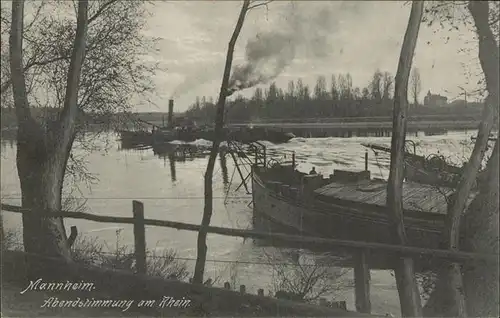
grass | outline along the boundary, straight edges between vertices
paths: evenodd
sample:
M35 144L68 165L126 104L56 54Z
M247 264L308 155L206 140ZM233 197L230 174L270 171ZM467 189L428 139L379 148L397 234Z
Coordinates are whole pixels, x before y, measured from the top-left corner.
M136 272L135 255L128 245L121 245L121 229L116 231L116 241L115 248L110 252L106 252L106 245L99 242L96 237L81 237L76 240L72 247L72 255L75 262L87 265L95 265L115 270L124 270ZM147 257L146 264L147 275L168 279L172 279L185 281L189 275L186 262L178 260L176 251L168 248L160 253L155 250L146 250Z
M135 264L135 256L133 251L127 246L121 244L120 230L118 230L116 242L114 250L110 251L105 244L99 242L98 237L91 237L81 236L77 238L71 248L73 260L77 263L84 265L93 265L116 270L136 271ZM147 258L146 262L147 274L151 276L167 279L173 279L182 281L186 281L189 275L186 262L178 260L176 251L171 249L167 249L160 252L147 250ZM1 245L1 251L14 250L22 250L22 239L19 232L13 229L4 229L2 226Z

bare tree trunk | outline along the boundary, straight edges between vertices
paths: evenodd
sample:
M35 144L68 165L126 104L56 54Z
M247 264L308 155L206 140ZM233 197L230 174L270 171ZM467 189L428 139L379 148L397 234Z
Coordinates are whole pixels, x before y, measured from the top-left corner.
M499 55L499 49L492 31L489 25L489 6L488 1L469 1L468 8L473 18L478 36L479 52L479 57L482 69L485 76L488 94L485 103L482 119L473 151L461 177L457 191L455 192L449 205L446 239L449 249L458 251L460 234L460 220L467 203L470 192L477 178L478 172L486 150L489 136L494 124L495 119L498 115L499 89L498 59ZM426 315L433 316L440 315L449 317L484 316L478 313L498 311L498 271L494 267L477 265L473 270L466 270L468 280L467 289L464 285L461 269L457 263L440 269L436 287L432 294L426 307ZM466 241L470 247L480 247L490 251L492 246L491 239L499 240L492 232L495 227L498 234L498 221L485 223L484 218L498 217L498 152L498 146L496 145L488 164L488 174L480 189L480 193L471 205L468 210L471 215L467 217L467 234L472 233L472 237L467 237ZM493 281L497 284L496 291L497 296L492 303L491 299L492 295L484 294L485 289L492 292L491 280L495 277ZM490 282L478 287L481 276ZM490 305L481 308L483 302ZM479 269L490 271L479 273ZM495 254L498 250L498 241L496 247ZM477 295L484 295L480 300ZM479 280L474 282L473 277ZM472 306L472 310L466 307ZM497 197L493 196L496 191Z
M60 210L63 181L67 162L75 134L75 123L77 108L77 96L81 69L85 50L88 1L79 1L77 27L72 56L69 70L65 104L59 120L50 119L44 128L32 118L28 102L22 61L23 51L22 45L23 27L24 1L20 0L12 3L12 17L10 37L10 61L13 93L18 125L17 144L17 167L21 185L22 199L22 206L36 211L47 211ZM67 238L62 218L43 218L23 214L23 233L25 252L60 257L68 261L72 260L67 242ZM32 264L30 271L31 275L37 275L36 264Z
M415 108L418 107L418 92L416 86L416 84L414 84L415 86L415 92L413 94L414 106Z
M0 251L3 251L4 247L5 239L5 235L3 225L3 218L0 210L0 246Z
M464 245L464 249L471 252L492 253L498 253L499 247L499 200L499 145L497 140L486 169L487 177L480 185L480 192L468 209L465 221L467 226L466 231L467 236ZM464 288L466 296L467 312L470 317L500 317L499 306L499 268L495 265L481 263L476 265L471 268L465 268L463 273L464 277Z
M387 205L393 218L394 224L393 228L394 234L394 240L398 243L403 245L407 244L407 238L404 226L403 213L403 193L402 193L404 174L404 150L406 131L408 104L407 95L409 77L423 12L423 2L419 1L413 1L408 26L405 34L396 75L395 82L393 129L391 144L391 162L389 179L387 193ZM394 260L395 264L394 269L401 307L403 317L422 317L421 301L414 273L414 264L412 259L407 257L402 257Z
M210 223L213 210L213 194L212 183L214 167L220 144L223 138L224 113L225 103L228 92L228 87L232 65L234 48L243 25L246 13L249 7L250 1L244 0L234 31L228 45L225 67L216 111L214 138L204 178L204 208L201 226L198 236L197 245L197 257L193 279L193 283L198 284L202 284L205 267L207 250L206 241L208 227Z

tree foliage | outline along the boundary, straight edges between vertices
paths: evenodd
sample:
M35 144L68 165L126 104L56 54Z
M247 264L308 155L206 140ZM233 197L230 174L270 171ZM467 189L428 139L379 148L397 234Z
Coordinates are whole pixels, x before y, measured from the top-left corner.
M148 100L155 89L152 79L158 65L144 62L143 56L151 52L155 45L156 39L143 36L141 32L145 25L148 12L144 1L99 0L89 2L89 20L86 51L80 81L78 96L78 105L79 111L77 131L81 132L89 122L102 124L105 128L121 126L124 116L112 116L116 113L127 113L140 98ZM72 47L76 29L75 16L77 1L43 0L41 1L26 1L25 6L26 11L23 34L23 63L29 104L33 118L43 127L49 128L51 122L57 121L63 107ZM2 114L14 121L13 111L7 112L13 105L13 99L9 63L9 50L8 41L11 19L10 6L2 1L1 12L1 94ZM76 181L82 181L88 184L94 182L95 178L85 166L85 157L89 151L96 149L96 139L90 139L82 134L77 134L76 140L85 151L73 154L69 157L66 175L72 177L64 182L69 186L74 186Z
M140 32L145 24L147 16L145 2L136 0L128 1L108 0L90 1L89 8L89 20L87 45L78 94L78 105L82 115L89 117L110 118L109 114L129 111L139 96L147 99L154 90L152 76L157 69L157 65L149 65L142 60L142 56L150 52L154 46L156 39L144 37ZM63 104L66 84L65 77L68 71L73 39L75 35L76 26L74 16L76 2L59 0L51 1L27 1L26 6L27 15L25 19L23 38L23 61L30 107L46 110L37 112L42 123L47 123L49 118L55 119ZM7 41L11 18L9 8L2 3L1 21L2 37L1 61L8 61L8 45L3 45ZM2 89L2 106L7 107L12 106L12 92L10 88L10 72L7 63L2 63L1 85Z
M433 28L435 33L445 30L444 40L448 41L453 33L458 34L469 33L473 35L473 40L478 42L478 37L476 33L473 19L468 7L469 1L426 1L425 5L423 21L427 26ZM496 1L488 1L489 9L488 20L488 24L495 38L497 45L500 40L500 2ZM471 63L465 66L465 74L468 78L473 77L479 77L479 81L471 84L478 84L478 89L472 93L484 97L486 90L486 84L482 70L478 58L475 63ZM471 47L464 47L459 50L472 55Z

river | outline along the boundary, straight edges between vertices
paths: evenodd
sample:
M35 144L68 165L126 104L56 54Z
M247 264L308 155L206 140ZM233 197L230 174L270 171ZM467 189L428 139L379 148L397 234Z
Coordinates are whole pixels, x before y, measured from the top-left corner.
M90 152L83 150L81 146L76 145L75 156L84 155L87 169L99 179L89 187L79 183L79 190L72 193L73 197L84 198L86 212L102 215L121 216L132 216L132 200L141 200L145 206L145 217L200 224L203 208L203 176L207 161L206 157L189 159L183 162L170 162L168 158L159 158L151 149L137 150L124 150L114 135L95 140L100 145L107 144L106 151L99 149ZM221 284L231 276L237 276L237 285L245 284L248 292L255 293L259 287L267 291L272 289L273 269L264 264L269 263L269 248L258 247L250 240L210 234L207 241L208 249L206 277L221 277ZM268 149L279 151L295 151L299 170L308 172L313 165L319 173L330 174L335 169L359 170L364 169L364 154L366 149L361 142L390 145L390 137L356 137L352 138L294 138L288 144L277 145L267 144ZM215 169L214 180L214 211L211 224L216 226L251 229L251 199L243 187L235 191L241 181L231 157L226 156L226 170L218 159ZM446 135L409 137L417 146L417 153L426 154L438 153L455 162L459 162L468 157L472 148L471 138L476 132L450 132ZM177 250L177 256L187 262L190 270L194 267L197 233L157 227L147 227L146 234L148 248L160 250L165 248ZM389 271L372 271L371 292L372 308L374 313L399 315L399 301L394 279ZM65 226L77 225L80 235L97 238L112 250L119 236L121 244L133 246L133 234L131 226L105 224L81 220L66 219ZM2 203L20 204L20 189L15 163L15 144L3 141L1 161L1 187ZM389 155L369 151L369 167L373 177L388 178ZM336 300L347 300L349 310L354 308L354 293L352 287L341 287L335 295ZM19 215L3 212L5 227L18 229L20 237L22 228ZM348 273L343 279L348 283L352 281L352 273ZM196 141L195 144L204 145L206 141Z

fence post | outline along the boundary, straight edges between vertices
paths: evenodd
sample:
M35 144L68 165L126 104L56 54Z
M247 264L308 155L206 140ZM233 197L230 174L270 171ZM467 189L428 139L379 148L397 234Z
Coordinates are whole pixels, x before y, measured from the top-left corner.
M71 248L75 241L77 237L78 233L77 227L75 226L71 226L70 231L71 229L70 236L68 238L67 243L68 241L68 246Z
M355 291L355 302L356 310L361 313L371 313L370 290L370 270L368 266L367 259L367 251L360 251L355 257L354 271Z
M330 307L344 310L347 310L346 301L336 301L332 300L332 306Z
M365 151L365 171L368 171L368 151Z
M322 297L320 298L319 299L319 305L325 307L328 305L326 298Z
M146 243L145 236L144 213L144 207L143 203L139 201L133 200L133 206L134 228L135 254L136 262L136 267L137 273L142 274L146 274Z
M293 151L292 156L292 170L296 169L295 168L295 151Z

